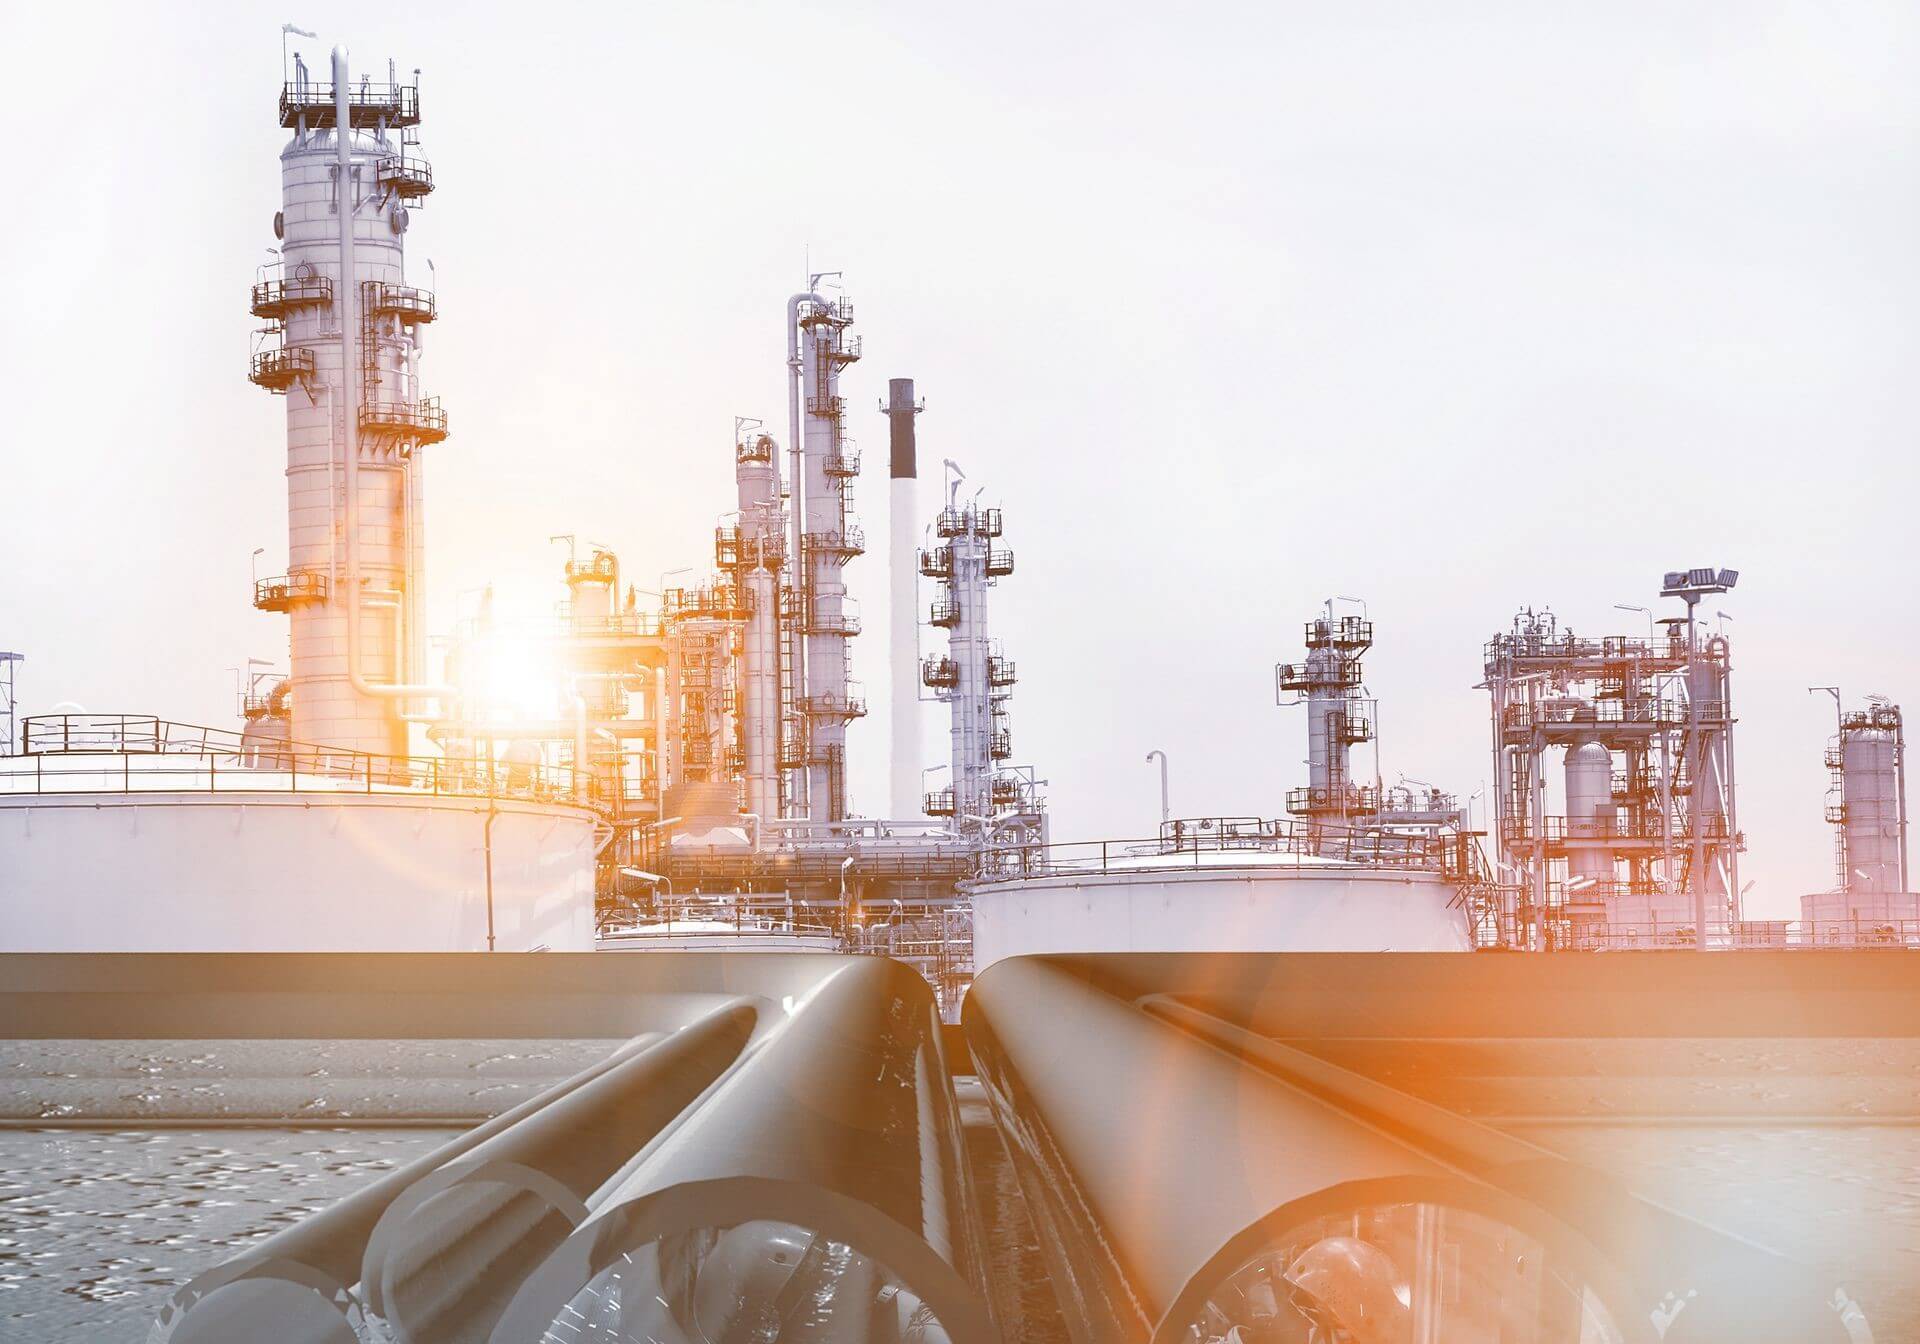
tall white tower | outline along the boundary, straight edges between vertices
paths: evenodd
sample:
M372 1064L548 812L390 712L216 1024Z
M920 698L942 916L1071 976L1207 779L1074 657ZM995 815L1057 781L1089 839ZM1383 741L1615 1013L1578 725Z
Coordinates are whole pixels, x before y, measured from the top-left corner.
M406 755L409 742L400 702L355 693L348 675L345 455L350 442L357 453L358 551L361 599L362 679L371 683L413 683L425 678L422 603L424 548L422 447L445 439L448 425L437 400L423 396L418 380L423 328L438 315L431 291L408 283L403 248L411 211L433 188L431 168L413 152L420 113L417 81L402 84L389 62L386 81L348 83L346 127L339 126L333 82L314 80L300 56L278 102L280 123L294 134L282 153L282 208L274 219L280 259L252 288L251 311L264 321L251 363L251 381L286 397L289 549L287 573L257 582L254 605L291 617L292 739L384 755ZM352 218L352 275L342 275L342 210ZM350 169L341 173L339 136L346 135Z
M865 702L851 682L849 640L858 633L858 619L846 606L845 565L864 550L864 536L852 520L846 488L860 471L860 459L845 431L846 405L838 389L842 370L860 357L859 342L846 334L853 320L851 303L808 296L795 307L800 364L798 371L804 406L798 493L802 533L800 563L792 578L795 588L795 626L803 644L794 706L803 723L805 815L813 821L838 821L848 816L845 749L848 722L866 713Z
M775 442L768 434L740 433L735 446L738 527L719 529L716 540L716 561L736 588L745 613L741 637L737 725L745 811L768 822L781 816L779 753L781 727L780 576L786 553L783 508L781 504Z
M1335 619L1330 616L1311 621L1305 626L1306 661L1276 666L1276 695L1294 693L1308 707L1308 787L1288 791L1286 810L1307 820L1316 847L1322 840L1347 833L1355 820L1379 809L1375 790L1354 785L1350 764L1351 747L1372 739L1371 706L1362 687L1362 656L1372 645L1371 621L1351 616Z
M960 504L951 497L935 523L941 545L920 555L920 572L939 581L942 591L929 612L932 625L947 631L948 653L929 657L922 666L922 679L950 709L950 786L925 797L924 808L930 816L954 818L958 830L975 830L1009 815L1039 816L1039 800L1028 773L1002 765L1013 753L1006 705L1016 678L1015 665L1000 654L989 633L988 590L996 580L1013 573L1013 552L997 543L1003 531L1001 510Z

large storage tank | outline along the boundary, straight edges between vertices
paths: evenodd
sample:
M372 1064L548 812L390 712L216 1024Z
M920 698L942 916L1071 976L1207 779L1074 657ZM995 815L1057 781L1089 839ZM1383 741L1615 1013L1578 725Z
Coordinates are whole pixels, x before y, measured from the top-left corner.
M1096 864L972 884L975 973L1006 957L1042 953L1132 952L1469 951L1472 945L1468 916L1457 886L1433 872L1350 863L1311 855L1226 850L1108 857Z
M406 951L585 950L592 949L594 817L581 807L531 801L386 793L332 793L302 780L302 791L133 791L0 794L0 952L151 951Z

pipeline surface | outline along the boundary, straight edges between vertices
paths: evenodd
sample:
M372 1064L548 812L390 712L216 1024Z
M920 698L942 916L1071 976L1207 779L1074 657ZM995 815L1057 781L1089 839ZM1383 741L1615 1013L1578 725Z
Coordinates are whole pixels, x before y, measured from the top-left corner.
M1431 1033L1448 1002L1393 980L1391 958L1172 956L1017 958L988 968L965 1003L966 1037L1025 1193L1075 1341L1204 1344L1260 1340L1342 1339L1362 1344L1424 1344L1444 1340L1558 1341L1853 1340L1823 1281L1773 1249L1677 1214L1598 1171L1304 1048L1320 1033L1352 1041ZM1496 1038L1528 1013L1526 1000L1495 993L1498 973L1489 959L1454 958L1485 998L1466 1011L1508 1018L1467 1024ZM1537 1030L1593 1033L1608 1019L1556 1024L1547 1010Z

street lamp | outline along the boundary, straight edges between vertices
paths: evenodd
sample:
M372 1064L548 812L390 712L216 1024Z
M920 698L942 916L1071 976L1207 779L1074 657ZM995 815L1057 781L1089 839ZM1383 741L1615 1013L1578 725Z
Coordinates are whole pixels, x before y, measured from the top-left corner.
M250 561L250 576L256 586L258 582L257 569L257 560L265 551L265 547L257 547L252 550Z
M1170 819L1168 761L1165 751L1156 749L1149 752L1144 759L1150 764L1157 758L1160 765L1160 783L1161 817L1163 827Z
M1649 646L1653 644L1655 640L1654 614L1651 609L1638 605L1613 603L1615 609L1624 611L1637 612L1646 616L1649 630Z

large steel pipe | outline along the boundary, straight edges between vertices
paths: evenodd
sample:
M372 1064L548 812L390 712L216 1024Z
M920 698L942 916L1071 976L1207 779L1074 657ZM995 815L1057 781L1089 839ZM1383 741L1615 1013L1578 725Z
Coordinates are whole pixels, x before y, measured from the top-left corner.
M762 1014L753 1003L744 1000L664 1037L424 1177L393 1201L367 1241L360 1274L362 1304L398 1342L484 1338L517 1283L587 1217L588 1202L642 1149L675 1121L738 1060Z
M681 1124L654 1146L576 1232L523 1286L491 1337L498 1343L581 1337L665 1344L719 1344L736 1339L806 1339L879 1344L989 1341L996 1338L980 1290L978 1236L934 997L922 978L892 961L857 959L833 973Z
M1487 1273L1464 1277L1477 1319L1506 1330L1526 1319L1566 1334L1490 1334L1490 1338L1640 1340L1645 1334L1614 1307L1619 1285L1605 1280L1605 1262L1579 1233L1407 1143L1062 967L1038 958L1017 958L983 972L965 1006L968 1041L1034 1216L1069 1326L1078 1340L1165 1342L1249 1338L1305 1338L1309 1323L1362 1340L1404 1344L1437 1318L1414 1303L1435 1286L1416 1269L1445 1245L1483 1252ZM1524 1310L1490 1278L1494 1257L1528 1264Z
M968 1038L1036 1222L1077 1339L1198 1342L1247 1338L1304 1339L1310 1322L1330 1338L1422 1344L1443 1340L1845 1339L1834 1315L1789 1263L1635 1198L1606 1177L1319 1058L1267 1033L1285 1034L1287 986L1275 968L1338 958L1183 957L1021 959L995 965L976 984L965 1009ZM1355 994L1351 1011L1363 1016L1405 987L1371 976L1372 1003ZM1338 1018L1343 1008L1337 996L1310 1003L1300 1017ZM1426 1019L1448 1011L1444 1000L1427 1000Z

